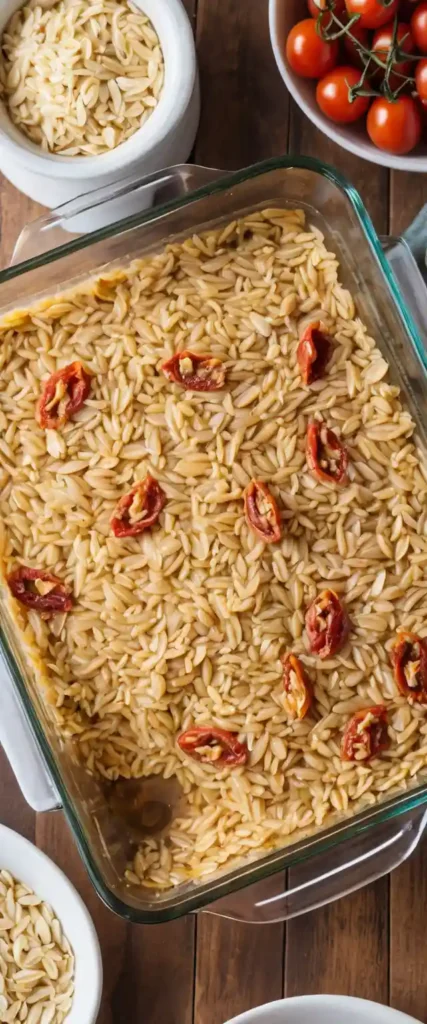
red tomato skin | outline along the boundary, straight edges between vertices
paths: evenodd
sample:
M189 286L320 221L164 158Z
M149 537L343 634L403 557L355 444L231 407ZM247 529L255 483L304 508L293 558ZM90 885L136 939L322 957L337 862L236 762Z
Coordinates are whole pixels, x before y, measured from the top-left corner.
M364 116L370 105L370 97L358 96L352 103L349 99L349 89L360 81L360 73L356 68L344 65L336 68L318 82L316 90L316 100L323 114L336 123L352 123Z
M397 11L399 0L392 0L388 6L384 6L381 0L346 0L346 5L347 11L350 16L356 14L360 15L360 26L367 29L376 29L392 20Z
M375 98L368 112L367 119L367 132L372 142L380 149L398 155L403 155L413 150L420 140L422 129L422 122L421 115L415 100L410 96L402 95L395 101L389 101L384 97Z
M307 4L308 10L312 18L317 19L320 13L324 12L321 23L324 28L328 27L332 20L330 14L326 11L326 7L328 0L307 0ZM334 9L334 13L340 20L345 12L345 0L335 0Z
M293 26L287 38L286 45L286 56L289 64L293 71L301 77L310 78L320 78L331 70L337 62L339 48L337 41L329 42L322 39L317 30L315 19L306 19Z
M422 59L416 66L415 77L417 94L424 108L427 101L427 59Z
M387 25L376 31L374 35L372 45L372 49L384 64L391 49L394 29L393 25ZM409 24L400 21L397 28L397 41L400 43L402 51L409 54L413 53L415 49L415 43ZM403 84L403 79L399 76L411 74L412 62L403 60L393 64L393 70L390 76L390 84L393 89L398 87ZM377 72L382 79L383 73L379 67Z
M357 67L363 68L363 61L359 53L355 44L349 35L344 35L344 50L351 63ZM360 18L351 26L351 35L360 42L367 50L370 44L370 37L367 29L360 25Z
M423 54L427 54L427 0L423 0L415 9L410 20L410 27L417 49Z

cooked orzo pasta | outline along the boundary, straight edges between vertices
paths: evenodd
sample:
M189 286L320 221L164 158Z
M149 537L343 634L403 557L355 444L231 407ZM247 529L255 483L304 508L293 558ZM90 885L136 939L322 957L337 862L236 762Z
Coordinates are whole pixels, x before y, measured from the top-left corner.
M72 739L86 769L111 780L152 776L177 777L184 794L183 807L163 835L146 837L128 870L129 881L160 888L207 876L290 841L415 783L427 768L427 721L422 703L408 701L395 682L390 653L399 627L426 637L427 468L413 438L414 424L388 377L388 365L357 315L351 295L339 284L337 260L300 210L269 209L168 247L164 251L3 322L0 355L1 494L3 574L25 565L52 573L74 592L73 610L46 619L8 599L63 735ZM59 430L41 429L34 412L48 376L77 360L92 374L90 395L78 413ZM334 590L349 616L339 651L323 659L310 652L305 626L305 611L322 590ZM148 474L158 482L167 500L154 525L135 537L116 536L109 525L119 503ZM306 429L312 420L324 423L345 450L346 466L327 483L312 473L306 460ZM166 376L161 367L178 351L186 353L179 374L191 374L188 352L219 360L225 371L223 391L189 391ZM319 321L331 342L330 358L320 378L303 385L296 350L308 324ZM374 706L382 707L380 756L351 755L361 719L356 718L344 761L340 745L351 715ZM313 691L301 718L292 718L284 692L282 656L297 655ZM243 494L252 479L266 483L261 515L281 513L267 544L246 520ZM231 733L234 764L226 763L224 741L197 748L181 735L195 726L223 730Z

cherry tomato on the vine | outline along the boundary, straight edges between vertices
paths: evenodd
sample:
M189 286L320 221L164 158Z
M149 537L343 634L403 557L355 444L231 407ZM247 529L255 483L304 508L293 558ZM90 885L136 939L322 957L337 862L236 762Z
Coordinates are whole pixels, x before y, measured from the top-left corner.
M395 35L394 24L381 27L374 35L372 45L372 50L381 61L386 64L389 53L392 48ZM415 48L415 44L409 24L399 22L397 27L396 36L396 41L403 53L412 54ZM403 60L393 63L393 69L389 77L389 83L392 89L396 89L403 84L404 77L411 73L412 62ZM383 72L378 68L379 75L382 76Z
M424 2L420 3L415 9L410 20L410 26L416 46L422 54L427 54L427 0L424 0Z
M347 34L343 36L344 47L347 57L358 67L363 68L364 63L356 45L353 39L356 39L361 45L367 49L369 48L370 37L367 29L360 24L360 18L351 24L351 35Z
M328 27L332 20L331 16L327 11L329 4L329 0L308 0L307 4L310 15L315 19L318 18L320 13L325 12L322 17L321 22L322 27ZM335 0L333 11L334 15L341 20L345 12L345 0Z
M398 8L399 0L346 0L346 6L348 14L352 15L356 14L360 16L360 25L365 28L370 29L376 29L391 21L396 13Z
M427 59L422 59L416 66L415 75L416 89L419 97L424 106L427 102Z
M335 123L351 123L362 117L366 112L370 103L370 98L366 96L358 96L351 100L351 88L357 85L360 80L360 71L352 66L338 66L319 81L316 90L316 100L323 113Z
M422 118L416 102L411 96L401 95L394 100L389 100L384 97L375 98L368 112L367 119L367 129L370 139L378 148L395 154L402 155L408 153L416 146L420 139L422 130Z
M286 57L293 71L300 76L308 78L320 78L331 70L337 62L338 52L338 41L329 42L321 38L317 30L315 19L305 19L294 26L287 37L286 46Z

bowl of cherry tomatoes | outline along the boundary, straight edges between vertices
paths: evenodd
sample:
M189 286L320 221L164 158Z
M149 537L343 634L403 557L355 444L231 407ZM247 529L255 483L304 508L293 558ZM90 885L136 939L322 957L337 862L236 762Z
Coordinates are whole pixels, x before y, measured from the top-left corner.
M284 82L298 105L318 128L334 141L356 155L383 166L420 172L427 171L427 0L269 0L270 33L275 59Z

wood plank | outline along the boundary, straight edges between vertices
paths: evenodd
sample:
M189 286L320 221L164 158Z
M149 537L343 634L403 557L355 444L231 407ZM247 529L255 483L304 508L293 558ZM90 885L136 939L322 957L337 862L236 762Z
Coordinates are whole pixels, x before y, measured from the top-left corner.
M390 233L396 235L405 231L421 208L427 201L427 191L425 175L406 172L392 171L390 177Z
M20 833L28 839L34 842L35 828L35 815L22 796L4 752L0 746L0 822L10 828Z
M257 926L228 920L202 913L198 916L195 997L195 1024L221 1024L245 1010L281 997L283 990L283 969L284 929L282 924ZM272 878L251 888L254 900L268 897L278 890L278 878Z
M9 264L16 241L23 227L28 223L34 220L44 212L43 208L18 191L7 179L0 175L0 264L2 268Z
M287 95L272 56L268 28L268 4L253 0L237 3L233 0L199 0L197 18L197 43L200 66L202 93L202 114L196 146L196 161L205 165L223 168L239 168L286 150L288 115Z
M104 992L98 1024L112 1024L124 1020L129 1024L141 1024L142 1020L155 1024L192 1024L194 956L194 919L188 918L162 926L131 926L110 912L99 899L89 879L63 815L59 812L37 816L36 842L64 871L80 893L94 921L101 944L104 969Z
M390 1002L392 1006L422 1021L427 1021L427 993L425 955L425 909L427 902L427 843L425 840L418 851L404 864L391 875L390 910Z
M290 996L300 994L331 993L351 995L374 1000L384 1003L388 1003L388 879L384 878L363 890L311 913L288 922L285 964L285 995ZM297 871L291 871L292 884L296 882Z

